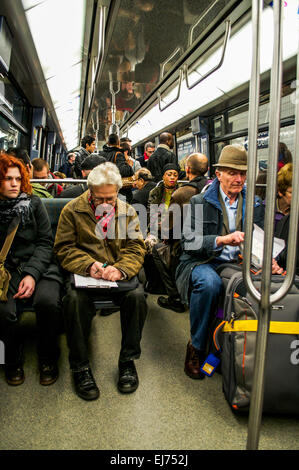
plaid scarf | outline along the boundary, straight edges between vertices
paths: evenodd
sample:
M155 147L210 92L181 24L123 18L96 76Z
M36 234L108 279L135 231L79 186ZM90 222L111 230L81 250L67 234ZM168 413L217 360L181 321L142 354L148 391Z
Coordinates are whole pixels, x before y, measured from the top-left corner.
M31 198L27 193L22 193L16 198L10 198L0 199L0 224L8 224L16 217L20 218L20 224L24 227L28 221L30 217Z
M111 207L113 208L108 212L103 211L101 214L97 213L97 207L95 206L91 196L89 196L88 199L90 205L94 213L99 225L100 225L101 231L104 239L107 238L107 232L108 232L110 228L115 215L115 207Z

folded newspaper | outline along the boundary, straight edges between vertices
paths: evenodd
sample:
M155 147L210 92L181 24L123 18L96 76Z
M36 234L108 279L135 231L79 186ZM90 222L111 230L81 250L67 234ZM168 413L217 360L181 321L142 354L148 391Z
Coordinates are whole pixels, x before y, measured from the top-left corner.
M112 281L108 281L103 279L96 279L91 277L87 277L76 274L74 274L75 287L80 288L109 288L118 287L117 283Z
M258 226L255 223L254 226L252 241L252 254L251 263L257 268L262 268L263 260L264 236L264 231ZM273 259L277 257L285 247L285 241L281 239L274 237L273 242L273 255L272 253ZM241 251L243 251L243 246L241 246Z

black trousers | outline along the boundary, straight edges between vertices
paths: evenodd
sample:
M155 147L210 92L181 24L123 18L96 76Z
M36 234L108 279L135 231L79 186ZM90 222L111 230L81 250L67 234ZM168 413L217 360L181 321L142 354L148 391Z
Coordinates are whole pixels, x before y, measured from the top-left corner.
M96 313L94 302L96 300L100 300L101 296L98 290L88 289L76 289L69 280L66 284L66 294L63 300L63 312L68 345L69 349L69 358L70 366L73 371L77 371L85 367L89 366L88 347L88 341L90 333L92 320ZM122 362L139 358L141 353L140 345L143 328L147 313L147 305L144 293L143 286L140 284L135 290L119 293L111 294L111 298L116 304L120 306L120 317L122 337L119 359Z
M58 335L61 322L61 287L58 281L47 279L41 279L36 285L35 290L31 298L26 300L12 299L17 291L21 277L17 272L12 274L12 278L9 285L8 296L8 302L0 302L0 339L4 342L5 348L5 364L18 364L23 363L23 342L19 320L23 311L28 307L33 307L36 315L37 339L37 351L40 363L49 363L57 361L60 353L58 342Z

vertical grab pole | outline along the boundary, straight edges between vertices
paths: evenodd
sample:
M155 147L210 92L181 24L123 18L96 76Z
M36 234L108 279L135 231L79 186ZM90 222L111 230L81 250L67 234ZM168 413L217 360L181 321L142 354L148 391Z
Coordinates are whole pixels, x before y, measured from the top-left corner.
M243 272L244 281L247 289L256 300L260 302L260 292L257 291L252 281L250 274L252 243L255 189L257 157L258 112L259 108L260 78L260 21L262 10L262 0L253 0L252 5L252 61L250 85L249 98L248 133L248 164L246 188L246 207L245 230Z
M270 104L269 141L269 153L267 177L267 188L266 197L267 201L265 217L265 224L262 277L261 282L261 296L259 312L259 318L255 356L255 361L248 427L247 450L254 450L258 448L263 404L264 382L266 355L268 335L271 312L270 294L272 267L273 237L274 233L274 218L276 197L277 177L277 161L279 141L280 121L280 105L281 91L282 69L282 2L278 0L274 0L274 32L273 61L271 75Z

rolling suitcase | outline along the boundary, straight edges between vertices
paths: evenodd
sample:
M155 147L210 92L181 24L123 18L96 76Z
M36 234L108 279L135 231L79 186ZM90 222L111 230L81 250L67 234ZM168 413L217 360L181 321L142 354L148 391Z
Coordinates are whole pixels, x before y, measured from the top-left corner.
M226 288L224 302L224 319L216 329L214 333L214 337L216 348L221 351L221 368L224 394L232 409L240 411L248 411L250 403L250 394L252 386L256 337L258 318L258 303L246 291L241 272L237 268L231 276ZM264 402L263 410L268 413L299 414L299 278L296 277L292 287L284 298L272 306L270 329L266 359ZM283 281L283 276L276 275L272 277L271 292L276 292ZM255 276L254 283L256 288L260 289L260 276ZM227 275L224 269L221 273L221 277Z

